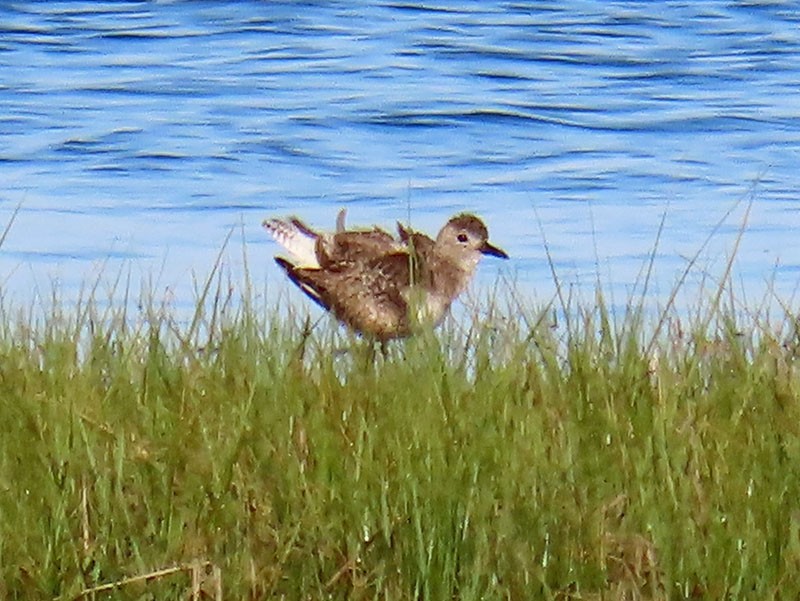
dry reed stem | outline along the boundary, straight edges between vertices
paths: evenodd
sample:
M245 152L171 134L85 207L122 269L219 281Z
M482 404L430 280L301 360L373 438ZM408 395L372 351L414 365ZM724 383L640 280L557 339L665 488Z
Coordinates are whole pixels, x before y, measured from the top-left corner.
M97 593L111 591L128 585L167 577L179 573L189 572L191 576L191 597L192 601L198 601L202 598L210 596L204 586L209 583L213 590L213 600L222 601L222 578L220 568L209 561L203 560L196 560L189 563L162 569L85 589L72 598L75 601ZM211 569L210 577L203 572L209 568Z

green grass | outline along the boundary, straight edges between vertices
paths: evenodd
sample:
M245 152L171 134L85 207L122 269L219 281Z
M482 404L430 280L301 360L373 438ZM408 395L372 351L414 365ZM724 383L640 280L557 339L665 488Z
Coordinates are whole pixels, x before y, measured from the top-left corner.
M451 322L435 333L392 345L384 358L326 321L311 328L304 318L256 308L248 291L239 301L215 275L199 290L196 315L184 322L153 301L132 312L127 292L67 309L55 303L39 318L5 308L0 349L0 599L174 599L190 597L236 599L795 599L800 597L800 391L793 320L788 316L773 326L757 316L743 319L714 301L687 323L670 311L648 320L638 304L613 317L602 303L525 310L522 316L494 300L461 324ZM551 324L554 313L571 315L570 323Z

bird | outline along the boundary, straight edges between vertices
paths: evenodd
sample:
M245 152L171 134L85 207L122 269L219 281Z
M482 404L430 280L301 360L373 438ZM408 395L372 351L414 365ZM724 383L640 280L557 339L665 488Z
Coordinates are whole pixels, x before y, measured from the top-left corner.
M474 214L462 213L451 218L441 229L435 239L398 224L398 240L379 227L368 230L345 230L343 216L339 220L342 229L332 234L321 234L289 220L306 239L302 242L303 252L295 250L298 246L282 242L296 236L283 236L278 228L265 226L288 251L292 260L277 255L275 261L291 280L312 300L355 332L383 343L392 339L408 337L425 324L436 326L441 322L453 302L468 286L482 256L487 255L508 259L507 253L489 242L487 226ZM309 240L313 240L313 252L309 251Z

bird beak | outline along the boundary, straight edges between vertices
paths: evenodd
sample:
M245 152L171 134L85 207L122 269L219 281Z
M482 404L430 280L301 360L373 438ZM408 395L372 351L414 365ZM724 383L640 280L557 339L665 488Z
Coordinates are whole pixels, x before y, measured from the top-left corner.
M509 259L509 255L506 252L499 248L491 244L487 241L480 249L481 253L505 259Z

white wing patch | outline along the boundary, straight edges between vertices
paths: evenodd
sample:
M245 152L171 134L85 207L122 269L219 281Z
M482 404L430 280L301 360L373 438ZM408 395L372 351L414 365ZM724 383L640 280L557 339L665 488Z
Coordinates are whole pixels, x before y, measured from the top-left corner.
M296 267L303 268L320 268L316 250L316 243L319 236L308 230L303 230L294 223L278 219L266 219L262 225L271 235L290 255Z

